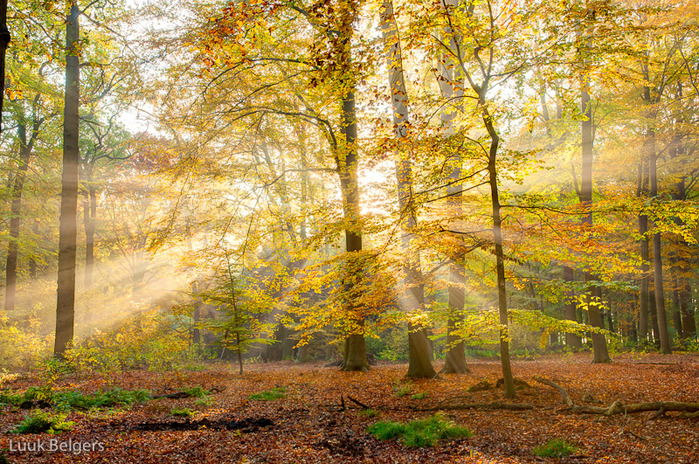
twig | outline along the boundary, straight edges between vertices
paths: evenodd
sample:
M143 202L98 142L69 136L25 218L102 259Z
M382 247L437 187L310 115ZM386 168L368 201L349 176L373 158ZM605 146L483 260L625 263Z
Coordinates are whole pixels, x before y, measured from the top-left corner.
M348 395L348 399L357 405L364 409L371 409L370 407L362 403Z

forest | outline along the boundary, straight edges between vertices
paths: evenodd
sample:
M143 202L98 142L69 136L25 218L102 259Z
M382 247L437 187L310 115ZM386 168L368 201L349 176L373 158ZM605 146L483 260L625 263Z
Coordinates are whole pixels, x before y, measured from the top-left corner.
M149 0L4 0L0 2L0 428L0 463L225 462L696 463L699 457L699 7L694 0L192 0L169 2Z

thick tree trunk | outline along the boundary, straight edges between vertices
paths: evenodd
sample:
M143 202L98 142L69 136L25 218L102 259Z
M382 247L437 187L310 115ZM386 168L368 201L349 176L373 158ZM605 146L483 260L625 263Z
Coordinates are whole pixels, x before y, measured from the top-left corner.
M54 354L62 358L66 350L72 342L74 329L74 318L77 236L78 173L79 161L79 54L78 50L79 32L79 11L77 0L72 2L66 25L66 71L63 146L63 162L60 223L59 229L58 282L57 293L56 332Z
M365 340L363 334L352 334L345 340L345 347L344 358L342 366L342 370L347 371L368 371L369 367L366 350Z
M457 262L452 261L449 266L449 280L448 299L449 311L447 323L447 349L444 370L445 373L455 373L459 374L471 372L467 366L464 343L462 338L458 334L459 324L464 318L463 314L465 301L465 278L463 265Z
M18 135L20 143L19 154L19 165L14 180L14 184L12 189L11 212L6 269L5 311L13 311L15 307L17 276L17 269L21 220L22 207L22 195L34 143L38 135L40 123L34 119L31 136L27 139L26 126L26 122L22 119L18 126Z
M412 250L411 244L417 221L413 203L412 186L413 181L411 155L405 144L408 134L409 124L408 97L404 79L400 42L391 0L386 0L382 3L380 16L389 80L395 137L397 141L396 160L396 172L400 213L403 217L401 241L404 255L403 264L406 290L402 299L407 313L424 313L424 291L419 252ZM427 336L424 327L411 324L408 329L409 359L408 377L432 378L437 374L432 367Z
M356 314L354 303L351 296L354 274L363 272L356 262L358 252L362 252L362 238L359 228L359 193L357 171L358 152L356 147L357 135L357 124L354 91L348 91L342 98L342 132L345 138L340 155L343 159L339 162L341 186L345 219L348 223L345 233L345 248L347 255L346 271L348 274L345 278L346 293L349 297L345 303L345 311L348 317L356 318L357 326L362 329L364 324L363 317ZM354 333L347 338L345 344L345 356L341 370L350 371L367 371L369 367L363 333Z
M587 83L583 79L583 84L581 94L581 110L584 117L581 123L582 145L582 169L580 199L581 202L588 207L592 207L592 175L593 153L593 127L591 106ZM610 362L605 335L598 333L592 333L593 351L593 363L599 363ZM603 328L603 324L601 312L597 305L592 304L588 304L588 315L590 323L594 327ZM590 212L583 219L583 223L587 228L591 228L592 224L592 213ZM585 281L588 283L596 279L589 273L585 273ZM592 293L592 288L588 288L588 292ZM591 302L591 296L588 296L588 302Z
M464 321L465 291L465 273L463 264L464 258L463 252L459 251L452 257L448 258L449 280L446 348L447 350L443 373L466 373L470 371L467 365L463 340L458 333L460 323ZM444 132L447 137L453 136L456 130L454 120L459 110L463 108L464 88L464 77L453 55L449 53L443 53L438 64L438 82L442 96L449 103L442 112L440 116ZM446 164L447 180L447 209L450 215L458 218L462 216L462 170L463 160L460 150L456 150L450 154ZM449 43L451 49L456 50L456 42L460 40L456 33L451 27L447 27L442 38ZM451 7L456 7L458 0L445 0L445 4Z

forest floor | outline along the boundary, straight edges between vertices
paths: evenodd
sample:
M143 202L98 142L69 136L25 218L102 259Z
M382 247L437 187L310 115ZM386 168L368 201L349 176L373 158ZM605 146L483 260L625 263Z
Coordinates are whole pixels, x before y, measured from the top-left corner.
M126 408L69 413L68 420L76 422L72 430L56 435L43 434L21 435L9 433L29 412L5 406L0 417L0 448L4 448L9 462L18 463L390 463L686 463L699 463L699 418L682 418L673 411L660 416L653 412L607 416L566 412L559 392L532 379L536 376L544 377L565 388L575 404L609 405L617 399L625 403L660 401L699 402L699 355L679 354L669 356L628 354L615 356L613 364L591 365L589 354L559 356L548 356L512 362L515 376L528 383L511 402L533 405L531 410L445 410L443 415L474 432L472 437L442 440L432 447L410 449L395 439L380 441L366 432L368 426L381 420L407 421L434 415L428 409L447 404L506 402L501 387L469 393L466 389L486 379L494 385L501 374L498 360L469 360L470 374L444 375L432 380L406 380L407 364L380 364L367 373L342 372L319 364L295 365L290 362L246 365L243 377L237 375L237 366L213 364L203 370L160 373L137 371L118 375L110 379L65 377L56 388L92 392L113 387L150 389L154 395L171 393L198 386L215 392L204 398L158 398ZM534 457L531 449L555 438L565 438L579 449L563 459ZM19 391L41 382L26 375L4 386ZM267 401L251 399L249 395L276 388L285 396ZM89 451L50 451L51 446L88 446ZM191 418L174 417L171 411L185 408L198 411ZM373 418L348 396L378 412ZM35 446L44 444L45 451L19 451Z

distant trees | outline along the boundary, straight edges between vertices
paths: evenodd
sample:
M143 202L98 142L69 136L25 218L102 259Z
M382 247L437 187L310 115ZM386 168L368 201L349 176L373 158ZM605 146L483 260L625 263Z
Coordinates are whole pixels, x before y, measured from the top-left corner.
M431 351L445 358L444 373L467 372L466 349L477 344L499 349L507 396L514 395L509 356L527 336L569 351L593 347L595 363L609 361L608 344L613 336L630 345L656 343L664 354L696 341L697 244L699 240L697 139L699 41L693 1L677 0L651 7L644 2L522 2L447 0L435 4L418 0L290 2L261 1L225 4L153 5L138 18L169 18L129 46L108 39L127 25L99 1L84 13L73 0L65 24L52 4L31 2L10 6L9 21L17 21L17 47L10 49L2 144L0 202L6 233L1 235L5 276L5 309L23 308L21 288L45 258L47 270L58 264L55 354L61 357L73 338L76 274L84 255L84 286L91 294L100 287L99 263L126 270L125 284L136 297L161 275L157 265L167 261L187 276L190 297L220 306L219 336L239 358L273 326L287 353L316 337L334 341L344 370L368 370L367 350L379 352L377 336L398 334L413 377L434 377ZM154 133L131 134L123 125L131 99L146 99ZM50 154L63 149L59 228L43 219L56 214L57 182ZM57 89L59 43L65 39L65 98ZM271 265L282 278L271 297L265 293L270 275L254 273ZM58 100L63 107L63 140L53 126ZM213 258L216 246L236 259ZM150 69L143 75L127 54ZM152 260L155 252L167 253L168 260ZM24 31L33 20L46 26ZM193 323L204 330L201 316Z

